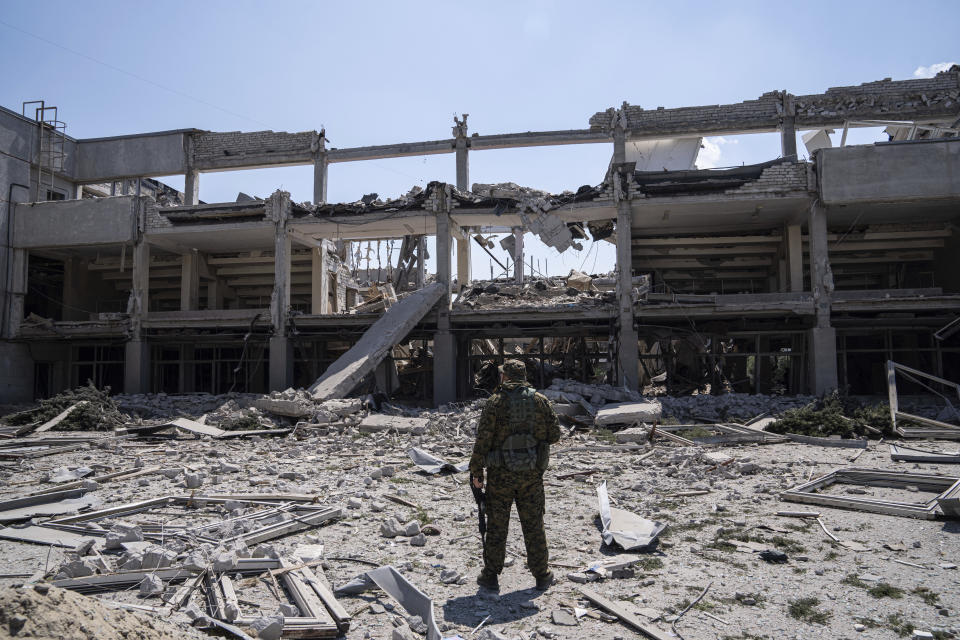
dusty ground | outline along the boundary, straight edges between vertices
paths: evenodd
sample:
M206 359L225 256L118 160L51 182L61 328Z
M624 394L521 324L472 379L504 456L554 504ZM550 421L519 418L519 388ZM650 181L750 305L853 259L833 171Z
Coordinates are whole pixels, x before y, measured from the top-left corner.
M479 593L473 580L481 565L475 506L464 474L428 476L411 464L404 451L415 444L449 461L462 462L469 454L473 441L466 428L454 435L464 416L451 414L435 419L436 431L425 436L361 434L347 424L304 431L295 438L222 441L185 439L162 442L128 440L93 449L41 458L0 470L6 479L0 495L5 500L46 485L42 479L56 467L96 466L97 473L131 468L138 456L147 467L181 468L206 474L200 493L288 492L317 494L322 502L346 505L351 497L360 500L339 522L272 542L285 553L303 543L324 543L327 576L335 586L349 581L372 564L392 564L433 599L443 635L468 637L479 623L505 637L626 638L639 635L621 623L601 620L567 576L616 551L602 546L598 527L596 485L606 479L613 505L670 525L655 552L642 555L634 577L599 581L587 586L638 613L642 619L669 634L670 622L651 622L650 617L675 615L710 585L705 597L676 623L681 636L690 639L755 638L891 638L910 634L910 628L960 635L960 574L953 564L960 562L960 522L919 520L781 502L779 491L846 465L858 450L794 444L758 445L700 449L658 443L652 456L640 461L643 452L580 451L585 445L610 444L587 434L567 437L555 446L551 469L547 473L547 531L558 584L545 594L536 592L524 565L522 536L514 513L509 548L513 561L501 577L501 594ZM340 597L347 610L356 613L348 638L391 638L396 617L388 597L372 593ZM56 569L66 557L59 549L0 540L4 576ZM95 491L106 507L165 494L185 494L181 479L154 475L141 487L137 480L103 484ZM959 466L891 462L886 444L874 444L855 461L857 467L958 475ZM383 538L379 526L392 515L403 524L413 519L440 529L421 546L410 546L408 537ZM831 541L814 521L776 516L778 509L821 511L826 526L843 543L859 543L854 550ZM759 559L757 549L782 549L789 557L787 564L770 564ZM713 451L735 457L735 462L719 468L702 454ZM442 572L458 571L461 584L441 582ZM956 449L956 443L922 443L928 449ZM371 478L387 465L397 469L393 477ZM591 611L581 618L564 616L560 609ZM221 461L239 465L240 472L220 472ZM418 505L408 508L385 498L395 495ZM594 474L558 480L563 474L593 470ZM264 613L273 613L277 603L264 600ZM0 579L0 586L24 581L18 577ZM705 494L681 497L677 493L707 489ZM128 521L148 521L151 515L125 517ZM285 471L299 475L283 480Z

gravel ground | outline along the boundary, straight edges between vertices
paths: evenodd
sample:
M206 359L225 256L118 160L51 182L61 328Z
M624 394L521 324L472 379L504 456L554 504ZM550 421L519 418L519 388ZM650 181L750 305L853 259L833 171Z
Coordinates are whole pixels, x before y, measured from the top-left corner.
M522 535L514 512L500 594L478 592L474 579L482 563L475 508L465 473L429 476L419 471L404 453L411 444L454 463L467 458L473 442L460 414L452 413L433 418L438 428L424 436L361 434L349 422L299 430L293 438L220 441L190 438L171 441L113 440L91 449L30 460L2 468L2 500L50 486L43 479L57 467L92 466L97 474L132 468L139 457L144 465L203 474L201 493L310 493L324 503L345 505L345 517L332 524L271 542L284 554L306 543L324 543L326 577L337 587L369 568L369 563L391 564L433 599L443 635L467 637L484 620L483 629L472 637L538 637L614 639L640 636L622 623L608 620L577 593L583 568L618 552L601 544L596 486L605 479L614 506L669 525L654 552L640 554L633 577L603 579L586 586L627 608L669 636L670 620L709 586L703 599L676 622L676 630L687 639L758 638L893 638L919 630L959 635L960 522L921 520L781 502L778 492L850 463L857 450L790 443L713 448L687 448L667 443L636 451L583 451L583 447L610 446L588 434L565 437L556 447L547 475L547 533L558 583L546 593L536 592L524 564ZM391 638L402 612L381 592L339 598L355 616L347 638ZM151 475L146 479L101 484L94 493L107 507L166 494L186 494L182 476ZM4 575L55 570L68 559L63 550L0 540ZM855 462L855 467L958 475L960 466L892 462L886 445L874 442ZM381 526L389 518L434 525L440 534L426 536L424 546L413 546L408 536L382 537ZM817 511L840 544L832 541L815 521L776 516L781 509ZM240 598L263 603L263 613L275 613L277 603L254 589ZM179 518L172 506L159 515L125 516L127 523ZM764 563L756 552L770 548L787 553L785 564ZM928 449L956 449L957 443L926 443ZM409 508L387 499L396 495L417 505ZM0 587L23 582L22 578L0 578ZM133 593L105 597L141 602ZM236 472L222 472L221 462L239 466ZM384 467L393 467L395 475L378 477ZM732 463L717 467L723 456L735 458ZM580 471L593 473L566 478L557 477Z

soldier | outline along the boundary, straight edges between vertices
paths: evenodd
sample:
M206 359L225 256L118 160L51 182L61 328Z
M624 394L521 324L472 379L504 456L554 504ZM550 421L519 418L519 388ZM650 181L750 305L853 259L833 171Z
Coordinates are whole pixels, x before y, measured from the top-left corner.
M559 441L560 431L557 417L546 397L538 393L527 383L524 362L517 360L507 360L501 368L501 384L485 405L478 423L476 440L469 466L473 486L479 489L484 487L484 467L487 471L486 493L487 529L484 548L484 568L476 580L480 586L494 590L499 589L498 576L503 568L511 506L515 500L526 547L528 567L535 578L537 590L546 590L553 582L553 574L548 567L548 552L543 520L545 504L543 474L548 465L549 444Z

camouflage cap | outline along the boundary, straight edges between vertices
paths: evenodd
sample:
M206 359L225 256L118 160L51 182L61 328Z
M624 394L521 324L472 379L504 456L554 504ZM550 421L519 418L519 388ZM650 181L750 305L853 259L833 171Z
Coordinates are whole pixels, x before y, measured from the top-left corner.
M507 379L516 380L526 380L526 369L523 361L515 359L510 359L505 361L500 370Z

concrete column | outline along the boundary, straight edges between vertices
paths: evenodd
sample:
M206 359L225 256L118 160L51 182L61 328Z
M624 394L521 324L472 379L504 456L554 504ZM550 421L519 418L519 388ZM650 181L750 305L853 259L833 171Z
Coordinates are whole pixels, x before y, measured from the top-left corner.
M437 274L437 281L445 285L445 292L437 304L437 330L434 335L433 386L434 392L433 397L435 406L455 401L457 397L456 374L456 342L450 330L450 289L452 272L449 203L444 195L441 209L437 214L436 228Z
M457 264L457 281L460 289L464 287L469 286L472 280L472 266L471 243L469 230L463 228L463 232L468 238L464 239L457 238L456 242Z
M271 391L282 391L292 387L294 378L294 358L292 341L286 336L272 336L269 341L269 387Z
M145 340L135 339L127 342L125 346L124 394L149 393L150 370L151 366L149 345Z
M417 250L417 259L415 283L416 288L419 289L424 286L426 278L426 265L427 247L426 236L419 236Z
M311 271L311 313L315 315L325 315L330 313L329 306L329 292L330 278L326 266L326 248L315 247L311 251L312 270Z
M782 157L793 156L797 156L797 148L795 122L795 116L786 116L782 118L779 126L781 138L781 153Z
M469 156L467 140L465 137L458 137L455 144L456 164L456 185L458 190L463 191L469 191Z
M290 302L290 288L291 239L286 230L286 224L291 208L290 193L278 190L267 200L268 216L275 224L275 264L274 287L271 299L271 316L273 331L269 346L269 382L270 390L284 390L290 387L293 381L293 355L292 344L287 335L286 320Z
M194 249L182 255L181 282L181 296L180 311L189 311L198 310L199 306L199 286L200 282L199 265L199 255L197 250Z
M800 292L804 291L803 260L802 233L801 225L796 224L794 225L786 225L784 239L786 250L786 255L788 266L788 280L790 292Z
M466 114L461 124L455 117L455 126L454 130L457 134L455 146L456 160L456 185L458 190L466 192L470 190L469 169L469 158L468 141L466 137ZM458 286L462 288L469 285L472 279L471 264L471 246L470 235L467 229L462 229L466 239L456 239L457 267L457 278Z
M132 269L132 275L131 302L128 306L128 312L137 327L149 310L149 278L150 256L150 245L142 238L134 245L134 251ZM135 330L134 335L139 337L139 332Z
M638 349L638 335L634 325L634 307L632 293L632 210L628 190L622 193L617 205L616 245L617 249L617 277L618 319L619 331L617 365L617 381L619 385L637 391L639 382L638 371L639 362ZM619 181L620 176L618 171L613 177Z
M523 235L523 228L515 227L513 233L515 241L514 248L514 279L517 284L522 284L523 280L524 258Z
M74 190L73 199L82 199L83 195L83 185L78 183L78 184L74 185Z
M194 205L199 204L199 171L191 169L188 169L185 175L184 202L185 205Z
M313 204L320 205L326 204L327 198L328 169L329 165L328 156L326 150L322 150L317 152L314 158L314 174L313 197Z
M810 277L816 315L816 327L809 331L808 338L809 381L811 391L819 395L838 389L837 353L836 348L836 331L830 326L831 302L834 285L829 261L827 233L827 211L818 201L810 209L808 226L810 259Z
M18 334L20 326L24 318L25 303L24 299L28 289L28 250L13 248L8 250L12 252L12 261L10 277L9 303L7 310L6 329L7 327L6 338L13 338Z
M626 131L619 127L615 127L613 134L614 140L613 165L617 165L625 162L626 160L625 146L626 140Z

